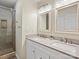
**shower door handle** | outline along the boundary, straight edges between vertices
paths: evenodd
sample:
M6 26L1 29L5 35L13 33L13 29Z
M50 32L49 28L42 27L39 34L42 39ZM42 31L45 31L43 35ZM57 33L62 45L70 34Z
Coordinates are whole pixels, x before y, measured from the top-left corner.
M18 28L23 28L20 26L18 26Z
M16 23L19 23L17 20Z

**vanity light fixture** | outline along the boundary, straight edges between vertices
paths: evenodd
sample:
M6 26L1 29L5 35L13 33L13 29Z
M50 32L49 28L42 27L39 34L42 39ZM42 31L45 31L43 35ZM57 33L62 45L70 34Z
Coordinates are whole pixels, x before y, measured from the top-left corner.
M39 14L47 12L51 10L52 8L52 6L48 4L46 5L44 5L41 7L40 8L38 12L39 12Z

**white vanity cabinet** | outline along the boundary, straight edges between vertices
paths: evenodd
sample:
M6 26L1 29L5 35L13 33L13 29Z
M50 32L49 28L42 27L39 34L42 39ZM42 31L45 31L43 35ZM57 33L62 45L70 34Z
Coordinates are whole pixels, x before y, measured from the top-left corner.
M34 43L28 40L27 43L27 59L49 59L48 53L47 55L44 51L41 50L43 49L39 49L40 47L38 49L38 46L34 44L32 44Z
M65 54L52 49L38 43L36 43L30 40L27 40L27 48L26 46L27 52L27 59L77 59L75 58L74 58L70 56Z
M46 53L39 49L35 49L34 47L30 46L30 48L28 50L28 59L49 59L48 55Z
M28 55L27 59L36 59L36 50L34 49L36 49L31 43L30 45L30 41L28 41L27 44L27 57Z

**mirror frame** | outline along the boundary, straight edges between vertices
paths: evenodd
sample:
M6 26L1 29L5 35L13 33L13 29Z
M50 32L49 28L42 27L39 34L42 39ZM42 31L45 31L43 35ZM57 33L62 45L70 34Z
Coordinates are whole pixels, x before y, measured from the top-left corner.
M77 3L74 3L60 7L55 9L55 33L59 33L66 34L79 34L78 31L79 33L79 26L78 29L77 28L76 32L67 32L61 31L57 31L57 10L59 10L69 7L76 5L78 6L77 9L77 19L75 20L78 20L78 27L79 25L79 2L75 2Z
M37 28L38 31L38 34L51 34L51 11L48 11L40 14L38 14L37 26L38 30ZM39 23L40 19L40 16L44 14L47 14L48 13L49 15L48 19L49 17L49 30L47 30L41 31L39 25L40 27L40 21Z

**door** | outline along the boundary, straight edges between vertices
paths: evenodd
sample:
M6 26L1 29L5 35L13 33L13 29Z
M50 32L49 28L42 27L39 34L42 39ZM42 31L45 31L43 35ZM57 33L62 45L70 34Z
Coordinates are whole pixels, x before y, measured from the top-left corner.
M0 8L0 55L3 55L11 52L14 51L13 46L13 40L15 39L12 38L13 34L12 29L12 24L15 24L11 22L14 22L12 21L16 19L12 19L12 15L13 17L12 12L14 12L10 9L2 8ZM15 29L14 28L14 30L15 30Z

